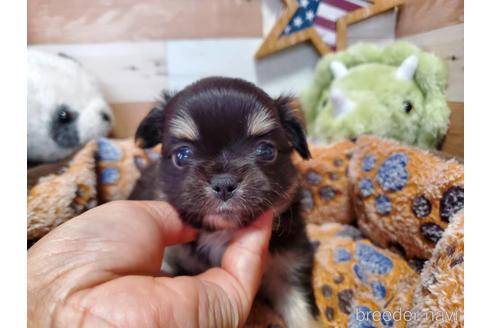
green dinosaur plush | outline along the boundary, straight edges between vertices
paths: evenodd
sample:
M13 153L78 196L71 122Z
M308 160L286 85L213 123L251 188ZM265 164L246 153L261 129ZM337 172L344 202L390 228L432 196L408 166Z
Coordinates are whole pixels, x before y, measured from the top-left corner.
M346 50L326 55L318 63L313 82L300 96L301 104L305 113L309 134L316 139L328 142L353 138L362 134L373 134L398 140L427 149L436 148L443 139L448 128L450 111L445 96L447 73L444 61L432 54L424 52L415 46L405 42L397 42L385 48L365 43L355 45Z

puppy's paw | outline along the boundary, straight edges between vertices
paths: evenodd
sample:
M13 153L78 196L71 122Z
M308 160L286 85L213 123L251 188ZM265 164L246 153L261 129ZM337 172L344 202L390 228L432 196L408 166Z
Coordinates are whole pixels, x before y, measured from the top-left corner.
M292 288L285 296L283 302L277 303L277 309L281 314L288 328L322 327L321 321L314 318L310 310L307 299L304 292L296 288Z

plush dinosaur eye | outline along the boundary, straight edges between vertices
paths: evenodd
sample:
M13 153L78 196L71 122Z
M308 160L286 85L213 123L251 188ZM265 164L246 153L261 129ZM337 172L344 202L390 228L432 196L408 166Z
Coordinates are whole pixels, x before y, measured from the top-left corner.
M272 161L276 158L277 152L276 148L271 144L266 142L263 142L259 143L255 151L256 156L260 159L264 161Z
M191 158L193 153L191 148L187 146L183 146L178 148L174 151L172 156L173 162L174 163L176 167L180 168L187 164Z
M412 111L413 107L412 103L409 101L404 101L402 107L405 112L408 113L411 111Z
M323 108L326 107L327 103L328 105L328 99L324 99L323 101L322 99L321 105Z

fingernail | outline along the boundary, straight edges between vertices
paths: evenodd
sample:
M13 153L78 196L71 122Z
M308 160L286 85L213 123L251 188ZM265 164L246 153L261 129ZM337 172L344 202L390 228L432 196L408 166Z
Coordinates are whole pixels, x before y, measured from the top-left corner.
M253 227L262 229L265 225L267 225L271 224L272 216L273 211L270 209L262 214L257 218L252 225Z
M241 244L246 245L250 245L254 247L262 246L263 243L268 240L271 233L272 216L272 212L273 211L269 210L258 217L258 218L254 223L247 227L238 231L237 240Z

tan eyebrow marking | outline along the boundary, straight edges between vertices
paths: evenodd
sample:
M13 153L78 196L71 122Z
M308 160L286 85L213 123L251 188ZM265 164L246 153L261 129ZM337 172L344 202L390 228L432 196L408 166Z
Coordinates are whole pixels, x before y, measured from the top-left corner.
M249 115L248 120L248 135L252 136L257 135L261 135L266 133L277 127L277 122L273 119L265 108L260 109L262 110L255 111Z
M193 119L188 114L184 112L179 112L170 122L170 133L175 137L180 139L195 140L199 140L199 132L197 127Z

